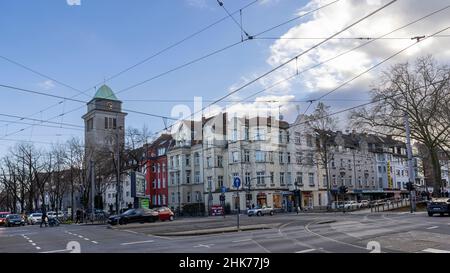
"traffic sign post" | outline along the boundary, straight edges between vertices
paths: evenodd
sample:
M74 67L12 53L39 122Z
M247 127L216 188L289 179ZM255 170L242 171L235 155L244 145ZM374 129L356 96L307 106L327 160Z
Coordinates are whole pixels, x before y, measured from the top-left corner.
M239 232L240 225L239 221L240 213L240 203L239 192L239 188L241 184L241 179L238 177L234 177L233 184L233 185L236 189L237 199L236 197L237 205L237 229Z

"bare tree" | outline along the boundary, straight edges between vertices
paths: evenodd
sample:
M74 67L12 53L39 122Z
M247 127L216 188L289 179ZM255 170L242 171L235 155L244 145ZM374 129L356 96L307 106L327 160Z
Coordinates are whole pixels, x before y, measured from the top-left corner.
M332 132L337 128L338 119L330 115L330 107L321 102L319 102L314 111L307 119L309 126L314 129L316 135L316 139L317 161L321 167L325 170L327 184L328 206L331 207L331 193L329 171L329 161L334 157L333 151L334 150L330 148L334 145L334 138Z
M441 168L437 151L450 148L450 122L449 118L450 88L450 70L447 66L438 64L431 56L418 58L413 66L408 63L398 64L383 73L379 85L371 91L374 104L371 109L361 109L351 113L352 126L356 128L375 128L380 132L403 138L405 137L405 129L404 120L408 115L412 139L424 145L428 149L429 158L424 160L430 160L432 167L432 173L434 193L439 193L441 186Z

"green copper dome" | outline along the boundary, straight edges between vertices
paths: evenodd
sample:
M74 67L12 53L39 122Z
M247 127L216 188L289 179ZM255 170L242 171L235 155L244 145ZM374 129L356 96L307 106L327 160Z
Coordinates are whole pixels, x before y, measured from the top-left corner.
M118 98L115 95L111 88L106 85L102 85L97 91L94 97L95 98L101 99L116 100L117 102Z

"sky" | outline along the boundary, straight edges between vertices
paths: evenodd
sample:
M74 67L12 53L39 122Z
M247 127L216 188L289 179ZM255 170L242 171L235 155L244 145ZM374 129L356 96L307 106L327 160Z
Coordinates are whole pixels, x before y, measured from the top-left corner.
M259 0L242 10L242 18L237 11L232 21L225 11L234 12L253 2L253 0L223 0L225 9L214 0L132 0L57 0L47 1L5 0L0 2L0 84L86 101L90 100L98 87L105 83L112 88L126 109L167 116L177 113L176 109L183 105L194 111L192 100L197 96L207 101L219 98L305 51L303 56L225 99L240 100L300 71L299 75L259 94L248 101L235 104L231 109L238 111L253 109L263 101L276 100L281 102L280 108L286 120L292 122L298 113L310 113L315 105L304 101L315 99L368 69L402 49L414 43L411 37L429 35L450 26L450 8L385 37L404 39L379 39L331 61L326 60L368 41L363 39L333 39L312 50L306 50L388 2L384 0ZM0 87L0 156L19 140L33 141L36 146L44 148L75 136L83 138L83 121L81 117L86 111L86 104L37 95ZM439 63L448 63L450 55L450 37L435 37L423 41L325 97L323 101L335 111L366 102L370 99L368 91L376 84L382 71L399 62L413 62L416 57L432 54ZM443 7L450 4L448 0L399 0L338 36L342 38L378 37ZM141 129L145 125L153 132L158 132L165 127L162 119L129 112L125 125ZM108 78L138 63L224 17L219 23L110 80ZM251 36L330 3L332 4L263 34L251 40L242 41L241 37L245 37L239 25L242 19L242 29ZM189 65L155 78L162 73L235 43L232 47ZM208 114L213 114L227 105L223 104L208 109ZM40 120L49 120L48 127L41 126ZM40 74L30 72L18 63ZM318 38L314 39L290 39L286 38ZM182 100L168 102L155 100ZM321 66L311 67L325 61ZM13 116L32 118L20 119ZM441 35L450 34L448 30Z

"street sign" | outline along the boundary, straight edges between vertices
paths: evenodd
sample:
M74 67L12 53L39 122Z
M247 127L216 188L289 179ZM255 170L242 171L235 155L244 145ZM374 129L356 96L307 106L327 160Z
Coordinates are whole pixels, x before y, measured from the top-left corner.
M235 188L239 188L241 184L241 181L239 177L235 177L233 183L233 184Z
M224 186L221 187L221 192L224 193L226 192L226 187Z

